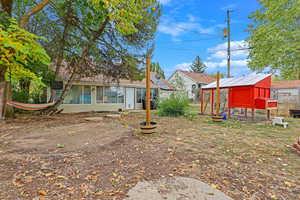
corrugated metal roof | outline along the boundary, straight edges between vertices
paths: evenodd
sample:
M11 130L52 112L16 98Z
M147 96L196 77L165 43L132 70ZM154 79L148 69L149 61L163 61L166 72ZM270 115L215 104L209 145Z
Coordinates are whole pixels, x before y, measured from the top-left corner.
M269 74L251 74L249 75L236 78L225 78L220 80L220 86L221 88L239 86L247 86L254 85L259 82L268 77L272 75ZM204 89L209 89L216 88L216 81L214 82L202 87Z

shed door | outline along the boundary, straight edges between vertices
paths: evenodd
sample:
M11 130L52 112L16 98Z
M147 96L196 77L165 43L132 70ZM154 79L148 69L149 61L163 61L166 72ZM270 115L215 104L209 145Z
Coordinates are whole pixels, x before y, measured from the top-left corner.
M134 104L135 100L134 102L135 96L135 92L134 88L126 88L126 109L134 109Z

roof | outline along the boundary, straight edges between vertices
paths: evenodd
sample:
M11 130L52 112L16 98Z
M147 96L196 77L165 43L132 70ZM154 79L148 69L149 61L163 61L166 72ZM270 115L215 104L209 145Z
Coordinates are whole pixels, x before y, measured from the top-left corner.
M249 75L236 78L228 78L220 79L220 86L221 88L239 86L247 86L254 85L259 82L268 77L272 75L266 74L251 74ZM212 83L202 87L204 89L209 89L216 88L216 81Z
M174 88L167 80L160 78L158 78L158 74L155 72L151 72L150 78L153 84L155 84L159 87L158 88L165 90L174 90Z
M183 73L187 76L189 77L193 80L198 83L203 83L208 84L213 82L216 81L216 78L213 76L201 73L192 72L181 70L177 70Z
M299 88L300 86L300 80L283 80L281 81L275 81L271 83L271 88Z
M118 81L114 81L114 79L113 78L105 77L102 75L95 75L97 76L80 78L74 81L76 82L95 83L107 85L105 84L116 84L118 83L122 85L133 86L142 87L146 87L146 79L144 78L143 80L139 81L133 81L125 79L119 79ZM151 72L151 76L150 74L152 84L151 87L154 88L158 88L166 90L174 90L173 86L166 80L164 79L159 79L157 78L157 74L153 72ZM68 71L64 68L61 68L59 75L61 77L66 81L69 77L70 75Z

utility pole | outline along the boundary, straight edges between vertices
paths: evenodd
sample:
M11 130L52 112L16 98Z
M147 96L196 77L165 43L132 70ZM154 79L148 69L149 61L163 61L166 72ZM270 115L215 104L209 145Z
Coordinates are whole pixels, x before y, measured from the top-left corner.
M231 63L231 31L230 27L231 23L230 14L232 12L231 10L227 10L227 19L226 17L227 25L227 32L226 30L228 42L227 55L227 78L230 78L231 77L230 73Z

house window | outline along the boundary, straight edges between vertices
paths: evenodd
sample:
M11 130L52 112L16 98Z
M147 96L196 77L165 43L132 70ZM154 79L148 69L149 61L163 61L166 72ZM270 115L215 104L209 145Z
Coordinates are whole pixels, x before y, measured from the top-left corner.
M98 104L103 103L103 87L97 86L96 89L96 103Z
M120 103L120 104L124 103L124 88L110 87L105 87L104 90L104 103Z
M64 104L91 104L91 87L89 86L72 86L70 90L68 95L66 97L64 101Z
M145 102L146 96L146 89L144 88L139 88L135 91L137 91L136 94L136 102L139 103L143 103L144 100ZM155 89L151 89L151 98L152 100L157 98L157 90Z

